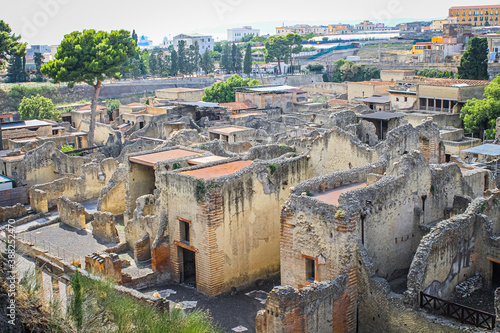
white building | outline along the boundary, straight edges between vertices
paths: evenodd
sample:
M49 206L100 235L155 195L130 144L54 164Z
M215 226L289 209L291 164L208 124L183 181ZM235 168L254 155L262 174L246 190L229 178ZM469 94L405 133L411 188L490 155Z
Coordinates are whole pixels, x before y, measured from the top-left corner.
M228 29L227 32L227 37L228 41L235 42L239 42L244 37L250 35L256 36L260 36L260 29L254 29L253 30L251 26L243 26L242 28L238 28Z
M207 49L210 51L212 51L214 47L214 38L209 35L203 35L195 33L190 35L184 34L180 34L173 37L173 44L176 51L178 50L178 45L181 40L185 40L185 47L187 48L192 45L194 45L198 41L200 53L201 54L205 53Z

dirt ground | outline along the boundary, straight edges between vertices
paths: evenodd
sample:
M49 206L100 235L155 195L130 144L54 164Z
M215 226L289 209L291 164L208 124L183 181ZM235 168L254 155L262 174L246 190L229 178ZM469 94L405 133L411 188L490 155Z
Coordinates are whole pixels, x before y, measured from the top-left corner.
M262 285L258 286L254 285L238 291L236 295L231 295L230 292L219 295L215 297L209 297L199 292L193 287L181 284L166 284L153 289L141 290L141 292L152 295L158 291L163 298L167 295L166 299L183 305L185 301L197 301L195 309L202 310L208 310L218 326L225 332L233 332L232 329L239 326L247 327L248 332L255 332L255 318L258 311L264 309L264 305L262 301L267 297L267 293L273 289L273 287L280 284L280 277L275 277L264 281ZM177 293L168 295L171 290ZM188 306L193 304L187 303Z

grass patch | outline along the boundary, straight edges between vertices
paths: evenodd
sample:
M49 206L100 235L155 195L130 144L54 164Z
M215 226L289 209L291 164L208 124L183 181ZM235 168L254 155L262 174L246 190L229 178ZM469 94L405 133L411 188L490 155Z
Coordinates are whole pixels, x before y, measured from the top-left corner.
M108 281L99 281L91 279L87 277L81 276L81 280L83 299L83 319L82 332L127 332L152 333L169 332L173 333L196 332L203 333L216 332L220 332L207 312L195 311L187 313L179 309L175 309L168 313L156 309L152 306L138 301L134 298L115 291L113 283Z

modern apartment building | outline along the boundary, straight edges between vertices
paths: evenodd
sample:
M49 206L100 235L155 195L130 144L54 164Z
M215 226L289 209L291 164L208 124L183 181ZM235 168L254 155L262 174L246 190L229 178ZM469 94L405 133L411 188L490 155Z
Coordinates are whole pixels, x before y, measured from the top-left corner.
M449 23L467 24L471 24L473 26L499 26L499 15L500 5L487 5L481 6L477 5L475 6L457 6L449 8L449 15L448 19Z
M328 34L328 26L311 26L304 24L298 24L293 26L289 26L277 27L276 30L276 35L280 36L285 35L289 33L296 33L303 36L312 33L316 35L321 35Z
M173 37L173 44L176 51L178 50L178 45L180 40L185 40L185 47L189 47L190 45L194 45L197 41L199 45L200 54L204 54L206 50L212 51L214 47L214 38L209 35L203 35L195 33L189 35L185 34L181 34Z
M254 29L253 30L251 26L242 26L244 27L240 28L227 29L227 37L228 41L235 42L239 42L244 37L250 35L256 36L260 36L260 29Z

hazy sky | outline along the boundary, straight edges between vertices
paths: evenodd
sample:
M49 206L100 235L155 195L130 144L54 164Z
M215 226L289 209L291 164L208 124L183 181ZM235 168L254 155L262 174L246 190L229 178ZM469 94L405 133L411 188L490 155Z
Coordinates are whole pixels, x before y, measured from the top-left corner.
M8 23L16 34L23 34L23 40L31 44L59 44L64 35L73 31L92 28L102 30L135 29L138 35L148 35L156 45L166 36L170 38L180 33L190 33L195 32L212 34L219 39L225 39L227 28L251 25L256 28L260 28L262 33L274 33L274 27L301 23L326 25L339 22L354 23L365 19L393 24L409 20L427 20L447 17L449 7L456 5L469 5L478 4L485 5L498 4L500 0L421 0L417 1L401 0L331 0L283 1L261 0L163 0L119 0L1 0L0 19Z

